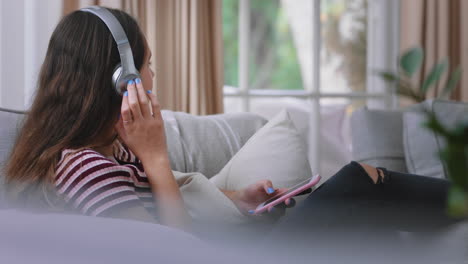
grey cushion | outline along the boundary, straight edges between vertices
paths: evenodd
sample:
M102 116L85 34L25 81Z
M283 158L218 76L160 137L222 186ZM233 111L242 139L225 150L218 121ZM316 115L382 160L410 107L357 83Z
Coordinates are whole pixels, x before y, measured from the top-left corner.
M163 111L169 155L171 160L172 169L181 172L200 172L209 178L218 173L231 158L245 143L253 134L267 122L267 120L255 114L247 113L238 113L204 116L196 116L180 112Z
M444 139L436 135L422 125L426 118L425 114L420 111L423 106L433 110L442 124L448 127L452 127L458 122L467 118L468 110L468 104L459 102L436 100L429 100L412 108L412 111L408 111L404 113L403 121L404 125L404 134L403 132L405 154L407 166L410 173L439 178L447 178L447 173L441 161L437 155L445 145Z
M5 200L4 193L4 166L7 158L15 141L16 135L20 127L20 124L24 117L24 114L21 112L13 111L0 108L0 164L1 173L0 178L0 209L7 207Z
M388 169L403 172L407 172L405 161L404 150L402 136L402 111L370 110L366 108L361 108L352 114L351 121L352 145L353 159L359 162L363 162L373 166L377 166L384 167Z
M166 134L168 145L168 150L171 161L172 169L181 172L200 172L206 176L210 177L218 173L230 159L253 134L267 122L266 119L254 114L246 113L227 114L206 116L196 116L184 113L168 111L163 111L163 117L165 121ZM20 127L20 122L24 117L24 113L4 109L0 109L0 160L0 165L2 168L2 172L0 176L0 209L6 207L4 196L4 187L3 166L9 154L14 143L16 135Z

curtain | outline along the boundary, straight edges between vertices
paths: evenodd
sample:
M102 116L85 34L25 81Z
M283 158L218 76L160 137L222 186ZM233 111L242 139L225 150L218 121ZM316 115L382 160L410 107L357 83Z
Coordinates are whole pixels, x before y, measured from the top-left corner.
M401 1L400 34L400 46L402 51L415 46L421 46L425 52L425 60L421 74L416 81L421 85L423 76L427 76L433 65L447 57L449 58L450 72L460 65L463 71L461 79L457 88L452 94L451 99L459 101L468 101L468 28L465 26L468 25L468 1L464 0L412 0L410 1ZM436 88L432 92L431 97L436 96L440 93L445 83L443 78Z
M137 19L146 37L153 54L155 68L154 91L157 95L163 109L178 111L199 115L223 113L223 54L221 1L215 0L136 0L64 0L63 13L65 14L83 7L91 5L98 5L121 9L127 12Z

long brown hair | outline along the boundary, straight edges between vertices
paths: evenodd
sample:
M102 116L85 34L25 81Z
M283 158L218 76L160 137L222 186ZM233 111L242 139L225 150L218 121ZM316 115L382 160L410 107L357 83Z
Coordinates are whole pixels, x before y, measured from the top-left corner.
M118 119L121 103L121 98L111 85L112 74L120 59L116 44L105 24L96 15L76 10L62 19L57 26L51 37L45 59L40 71L35 99L19 133L6 167L6 182L14 200L26 201L37 200L37 194L51 189L57 164L61 157L62 150L67 148L76 149L97 146L102 138L104 132L111 130ZM136 68L140 69L143 64L145 49L145 39L136 22L131 16L120 10L109 9L121 24L128 37L134 57Z

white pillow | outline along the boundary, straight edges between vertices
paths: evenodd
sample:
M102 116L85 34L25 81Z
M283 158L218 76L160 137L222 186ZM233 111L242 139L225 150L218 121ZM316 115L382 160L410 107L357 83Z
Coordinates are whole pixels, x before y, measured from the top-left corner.
M294 126L289 114L286 110L283 110L252 136L247 142L231 159L219 173L210 179L214 184L220 188L230 190L238 190L258 181L264 179L268 179L272 181L275 188L285 188L290 187L304 180L312 178L312 174L307 155L307 145L305 141Z

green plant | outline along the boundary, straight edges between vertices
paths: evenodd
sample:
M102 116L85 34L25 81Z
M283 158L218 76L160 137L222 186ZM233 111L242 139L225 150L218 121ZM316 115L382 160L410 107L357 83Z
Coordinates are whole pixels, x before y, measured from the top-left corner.
M433 66L429 74L424 79L421 86L414 85L411 80L414 75L419 72L424 60L424 53L423 49L419 47L415 47L408 50L409 51L404 52L399 61L399 72L395 74L396 73L385 71L378 73L385 80L396 85L396 92L400 95L411 99L418 103L426 100L430 89L436 86L444 74L448 67L448 59L444 59ZM453 70L446 82L443 90L439 97L440 98L446 98L451 93L458 83L461 77L461 67L459 66L454 70Z
M448 197L448 213L454 217L461 217L468 216L468 120L460 122L452 128L445 127L438 119L435 113L428 109L424 109L427 119L424 125L433 132L443 137L446 141L446 145L439 154L440 159L444 164L449 177L452 182ZM435 86L440 80L448 67L448 60L445 59L433 66L428 76L425 77L420 87L412 85L410 80L421 68L424 58L424 53L421 48L417 47L409 50L400 57L399 63L400 69L398 74L387 72L380 72L379 75L385 80L396 85L397 93L402 96L412 99L417 102L421 102L427 99L427 95L431 88ZM443 98L449 96L460 80L462 70L458 66L450 75L439 98Z
M445 138L446 145L439 154L440 158L445 165L450 179L452 183L448 198L448 210L450 214L455 217L459 217L468 216L468 123L466 120L463 122L459 122L453 129L448 129L441 124L434 113L427 110L426 111L428 118L424 125L434 132Z

